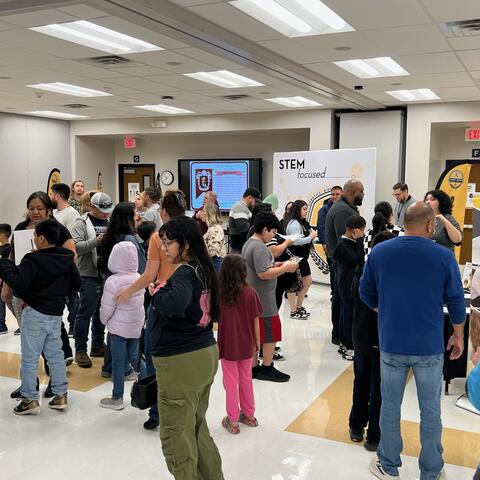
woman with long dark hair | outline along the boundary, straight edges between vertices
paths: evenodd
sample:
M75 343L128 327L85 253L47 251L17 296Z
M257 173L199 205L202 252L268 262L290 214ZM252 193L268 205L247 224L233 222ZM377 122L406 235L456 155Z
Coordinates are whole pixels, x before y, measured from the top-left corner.
M200 478L212 480L223 480L220 454L210 434L205 417L208 406L211 386L218 368L218 350L211 323L218 320L218 286L217 277L199 229L193 219L183 216L172 219L162 226L159 233L165 255L173 267L173 274L153 296L152 303L154 314L150 340L151 353L157 376L161 443L168 469L176 480Z
M455 247L461 245L463 234L457 221L452 214L452 199L443 191L438 189L436 190L432 190L426 193L423 201L432 208L436 216L435 230L432 239L452 251L454 251Z
M301 200L295 200L285 217L285 233L288 235L293 235L297 237L289 250L295 255L302 258L299 264L300 273L303 283L303 289L296 293L287 293L291 311L290 318L297 319L307 319L310 314L303 306L304 298L312 283L311 271L308 262L312 241L316 237L316 233L310 226L306 219L308 210L306 201Z

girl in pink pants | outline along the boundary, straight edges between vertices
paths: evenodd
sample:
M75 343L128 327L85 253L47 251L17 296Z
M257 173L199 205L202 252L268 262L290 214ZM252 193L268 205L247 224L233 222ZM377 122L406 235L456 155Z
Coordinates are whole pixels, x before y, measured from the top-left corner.
M227 415L222 421L222 425L232 434L240 433L239 422L251 427L259 426L255 415L255 406L252 377L252 357L259 349L260 342L259 321L262 311L258 297L254 289L246 284L247 274L245 259L239 255L230 254L224 258L220 272L219 282L220 286L220 311L218 333L218 344L223 375L223 384L226 391L226 405Z

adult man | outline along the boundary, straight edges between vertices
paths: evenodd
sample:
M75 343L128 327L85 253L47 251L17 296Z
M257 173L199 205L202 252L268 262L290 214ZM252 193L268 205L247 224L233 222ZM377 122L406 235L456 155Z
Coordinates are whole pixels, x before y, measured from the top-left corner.
M281 341L281 323L276 302L276 293L277 277L287 272L293 272L297 269L298 265L295 261L275 262L272 254L266 245L274 238L280 226L278 218L272 213L258 213L254 220L254 233L244 245L242 251L247 263L247 281L257 292L262 308L262 317L260 317L260 341L263 352L263 364L254 367L253 374L259 380L278 382L287 382L291 377L274 368L273 359L275 343Z
M161 199L161 193L157 189L152 187L147 187L144 192L144 205L147 209L142 218L142 221L151 221L155 223L156 227L156 231L157 233L162 225L160 214L161 207L159 203Z
M405 235L379 244L372 251L368 258L360 284L360 299L371 308L378 311L382 403L380 423L381 435L377 459L373 459L369 470L380 479L398 479L398 469L401 465L402 440L400 430L401 406L409 370L413 369L420 411L420 430L421 450L419 460L420 480L438 480L446 478L443 468L441 437L441 420L440 403L444 354L444 327L443 304L447 305L454 332L448 343L447 349L452 349L450 359L460 358L464 347L463 333L466 314L462 284L458 266L452 252L430 240L435 228L435 215L431 208L421 201L410 206L405 215Z
M203 202L203 206L198 210L194 214L193 218L197 223L203 236L205 234L208 228L205 222L201 218L204 207L209 204L215 204L219 206L217 199L217 194L212 191L207 191L204 195Z
M325 223L325 242L327 255L330 260L331 269L333 273L333 285L331 313L332 329L332 334L331 339L333 344L340 345L339 335L340 313L340 299L338 291L336 287L336 266L333 260L336 246L339 240L346 230L346 223L348 218L353 215L358 213L358 206L362 205L364 194L364 188L362 182L355 180L348 180L343 187L343 192L338 200L333 203L326 216Z
M101 255L100 246L108 225L108 217L113 209L111 197L105 193L97 192L91 197L91 209L89 213L77 218L71 228L71 232L74 240L78 255L78 268L81 276L80 303L74 326L75 350L75 361L79 367L88 368L92 367L92 362L87 353L88 333L92 316L92 343L90 355L95 357L104 355L105 351L104 340L104 327L101 323L98 316L98 306L102 291L102 280L99 276L97 264L99 255Z
M262 195L260 191L254 187L250 187L245 190L241 200L235 203L232 207L229 213L229 227L230 249L230 253L235 253L240 254L247 239L247 234L251 227L251 220L252 214L251 210L255 207L256 201L261 201Z
M68 203L70 195L70 187L63 183L57 183L52 186L50 197L54 209L53 214L56 220L68 229L69 229L73 223L80 215L78 211Z
M69 205L76 209L79 213L81 206L81 198L84 193L84 182L81 180L74 180L71 185L71 196L68 201Z
M70 195L70 187L64 183L53 184L52 188L50 198L55 209L53 213L56 220L70 230L71 227L76 218L80 217L79 212L73 207L68 202ZM69 313L68 317L69 327L68 336L73 338L74 330L74 324L78 308L78 292L74 292L68 300L67 306Z
M400 182L393 185L393 195L398 203L395 205L394 214L394 224L400 227L404 227L404 222L405 214L408 209L416 200L409 195L408 188L408 184Z

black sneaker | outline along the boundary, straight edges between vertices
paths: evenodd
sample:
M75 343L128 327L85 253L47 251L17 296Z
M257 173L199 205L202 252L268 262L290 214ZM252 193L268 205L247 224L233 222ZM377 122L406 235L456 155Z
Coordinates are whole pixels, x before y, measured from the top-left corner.
M331 341L332 344L335 345L340 346L340 340L336 338L332 338Z
M13 410L16 415L30 415L34 414L35 415L40 413L40 406L38 400L30 400L23 398L19 398L20 402Z
M349 435L352 442L359 443L363 441L363 431L359 433L358 432L354 432L350 427L349 429Z
M273 357L273 361L284 361L285 359L285 357L277 352L274 352Z
M276 346L274 351L277 352L281 351L281 347L280 346Z
M306 311L307 310L303 307L300 307L298 310L307 316L307 317L310 316L310 312Z
M338 347L337 352L339 355L343 355L346 351L346 348L341 344L339 344L339 349Z
M257 377L257 376L260 365L259 364L254 367L252 367L252 379L258 378Z
M55 395L52 390L51 382L49 382L46 389L44 393L44 397L47 398L51 398L55 396Z
M143 424L143 428L147 430L152 430L158 427L159 426L159 422L150 418Z
M308 319L308 315L300 309L295 310L297 311L291 312L290 317L291 319L304 320Z
M20 390L21 390L21 387L18 387L17 389L11 392L10 397L10 398L15 399L20 399L22 398ZM36 390L39 391L39 380L37 377L37 381Z
M378 448L378 442L371 441L367 440L364 445L364 447L367 451L372 452L376 452Z
M21 335L21 333L20 328L18 328L14 331L14 335Z
M74 336L74 329L70 326L67 334L69 338L73 338Z
M263 365L258 369L256 377L258 381L259 380L269 381L276 382L288 382L290 379L290 375L281 372L275 368L272 363L272 365L268 366Z

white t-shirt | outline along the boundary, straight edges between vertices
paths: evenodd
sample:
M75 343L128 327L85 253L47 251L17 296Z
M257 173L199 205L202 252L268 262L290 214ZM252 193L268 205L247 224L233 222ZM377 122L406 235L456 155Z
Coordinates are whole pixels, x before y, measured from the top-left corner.
M54 210L53 214L56 220L63 225L69 230L73 223L80 215L76 209L71 206L69 206L61 211L57 210Z
M160 208L159 204L154 204L145 212L142 218L143 221L150 221L154 222L156 226L155 231L158 232L163 223L160 217L160 216L159 212Z

